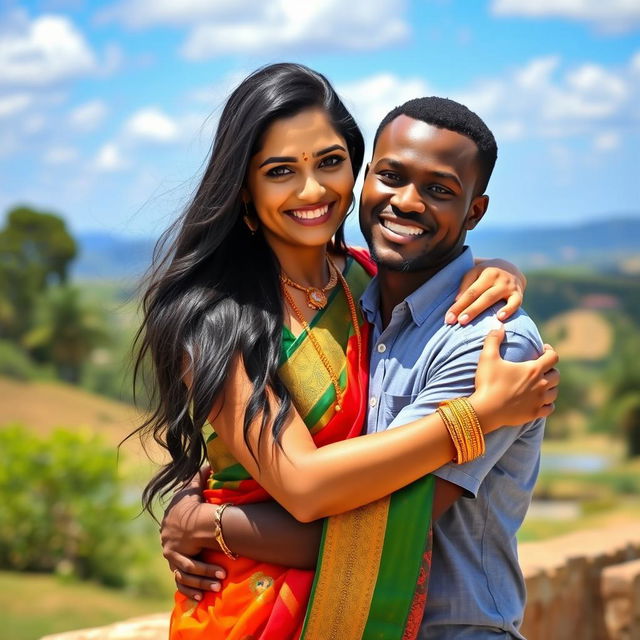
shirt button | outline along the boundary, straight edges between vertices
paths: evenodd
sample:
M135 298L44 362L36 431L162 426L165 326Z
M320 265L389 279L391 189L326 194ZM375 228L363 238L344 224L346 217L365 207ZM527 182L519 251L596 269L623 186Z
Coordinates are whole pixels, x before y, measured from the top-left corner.
M377 402L377 401L376 397L371 397L369 403L372 408L376 406Z
M377 351L380 353L384 353L386 350L386 345L382 343L379 343L377 347Z

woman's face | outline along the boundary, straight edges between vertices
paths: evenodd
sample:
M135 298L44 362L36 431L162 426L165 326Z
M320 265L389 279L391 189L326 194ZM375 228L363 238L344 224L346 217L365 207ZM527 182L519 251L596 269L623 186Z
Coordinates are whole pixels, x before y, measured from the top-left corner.
M256 211L266 239L273 248L310 247L324 246L332 237L343 220L352 199L354 180L350 159L345 140L338 134L321 108L309 108L292 117L275 120L264 134L261 148L250 161L247 180L248 196Z

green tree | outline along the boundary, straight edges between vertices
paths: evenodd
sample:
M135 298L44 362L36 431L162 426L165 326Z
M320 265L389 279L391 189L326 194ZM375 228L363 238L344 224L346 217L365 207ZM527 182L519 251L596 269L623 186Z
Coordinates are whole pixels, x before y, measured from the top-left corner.
M23 338L24 344L38 359L51 362L62 380L75 384L79 383L84 365L88 360L95 348L108 342L109 338L102 316L96 309L82 300L80 290L70 286L60 286L50 290L41 298L33 329Z
M608 384L608 400L605 407L606 414L613 422L625 439L627 446L627 452L630 457L640 456L640 336L637 328L633 323L620 321L617 328L616 341L609 366L605 378Z
M63 284L67 281L69 265L78 252L75 241L68 231L62 218L52 213L39 211L23 206L19 206L9 211L5 226L0 232L0 333L14 340L18 341L31 327L32 316L38 296L54 283Z

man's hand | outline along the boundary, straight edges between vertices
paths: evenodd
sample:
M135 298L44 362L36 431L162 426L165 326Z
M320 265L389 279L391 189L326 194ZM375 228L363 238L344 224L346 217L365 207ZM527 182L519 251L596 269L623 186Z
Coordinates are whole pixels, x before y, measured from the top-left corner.
M197 558L204 548L219 549L213 535L215 506L205 503L202 497L202 487L200 483L200 477L196 476L188 486L176 493L165 512L160 531L163 554L175 578L178 590L186 596L196 600L202 600L202 591L219 591L222 587L221 580L225 578L224 568L218 565L203 562Z

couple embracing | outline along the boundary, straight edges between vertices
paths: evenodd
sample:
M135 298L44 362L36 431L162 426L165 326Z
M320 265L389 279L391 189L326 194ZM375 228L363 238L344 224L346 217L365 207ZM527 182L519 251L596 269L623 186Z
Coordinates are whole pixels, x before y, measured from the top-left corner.
M494 137L481 119L462 105L442 98L415 99L391 111L381 122L366 169L360 204L360 223L369 251L344 245L343 222L353 202L353 186L365 155L360 129L324 76L298 64L275 64L253 73L233 91L221 115L208 165L192 201L171 231L168 258L153 271L145 297L139 364L150 355L159 403L144 428L165 445L172 459L145 488L144 503L176 489L162 527L163 548L178 585L170 632L171 639L290 639L518 638L525 596L514 536L524 517L537 473L544 418L553 410L558 380L555 351L543 345L532 322L519 308L524 277L509 263L475 260L464 239L488 210L486 189L498 153Z

